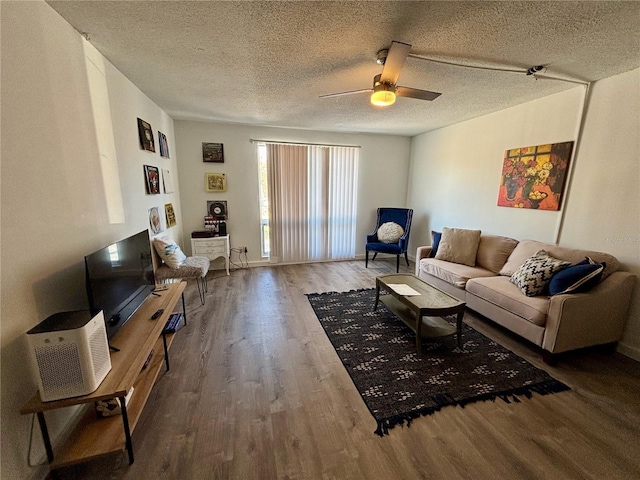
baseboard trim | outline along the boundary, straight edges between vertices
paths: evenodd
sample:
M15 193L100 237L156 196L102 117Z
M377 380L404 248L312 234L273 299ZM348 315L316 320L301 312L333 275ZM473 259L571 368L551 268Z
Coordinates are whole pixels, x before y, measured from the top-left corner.
M640 362L640 349L625 344L620 342L617 346L616 349L617 352L639 362Z

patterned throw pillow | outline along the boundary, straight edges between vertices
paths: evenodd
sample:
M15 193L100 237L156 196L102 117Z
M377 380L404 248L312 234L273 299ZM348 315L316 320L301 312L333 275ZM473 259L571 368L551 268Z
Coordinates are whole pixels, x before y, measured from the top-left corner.
M522 264L510 278L511 283L513 283L526 295L531 297L542 294L554 274L571 265L571 262L560 260L551 256L544 250L540 250Z
M153 242L155 248L159 255L166 264L168 266L175 269L181 266L186 260L186 256L175 242L175 241L167 237L163 237L159 238L154 238Z
M392 222L386 222L381 225L378 229L377 234L378 240L384 243L397 243L404 233L403 228L399 224Z

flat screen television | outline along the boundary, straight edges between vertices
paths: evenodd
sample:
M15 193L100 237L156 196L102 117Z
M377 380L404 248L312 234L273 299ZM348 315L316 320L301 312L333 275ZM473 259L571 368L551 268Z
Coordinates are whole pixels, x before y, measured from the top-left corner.
M107 335L110 340L130 318L155 288L155 279L152 261L150 241L148 231L145 230L85 256L86 284L90 310L94 315L103 310L107 331Z

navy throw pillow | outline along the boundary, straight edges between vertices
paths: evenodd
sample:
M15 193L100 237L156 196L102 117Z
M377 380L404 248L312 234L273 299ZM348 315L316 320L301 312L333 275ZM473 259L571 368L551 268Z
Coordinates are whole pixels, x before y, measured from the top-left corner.
M434 258L436 254L441 238L442 234L441 232L432 231L432 247L431 251L429 255L429 258Z
M574 293L581 293L589 290L599 283L606 266L604 262L602 264L593 262L588 256L582 262L568 267L555 274L552 278L549 284L548 289L551 296L559 294Z

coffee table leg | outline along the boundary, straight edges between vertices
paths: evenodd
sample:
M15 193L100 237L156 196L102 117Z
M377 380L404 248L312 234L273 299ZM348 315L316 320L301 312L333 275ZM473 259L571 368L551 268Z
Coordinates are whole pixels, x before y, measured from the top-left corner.
M422 353L422 337L421 333L422 327L422 315L419 313L417 313L416 316L417 319L415 331L416 331L416 350L419 355L423 354Z
M462 321L464 314L464 309L463 309L458 313L457 318L457 333L458 347L461 348L461 337Z
M373 311L376 311L378 306L380 290L380 284L377 278L376 280L376 293L374 307Z

